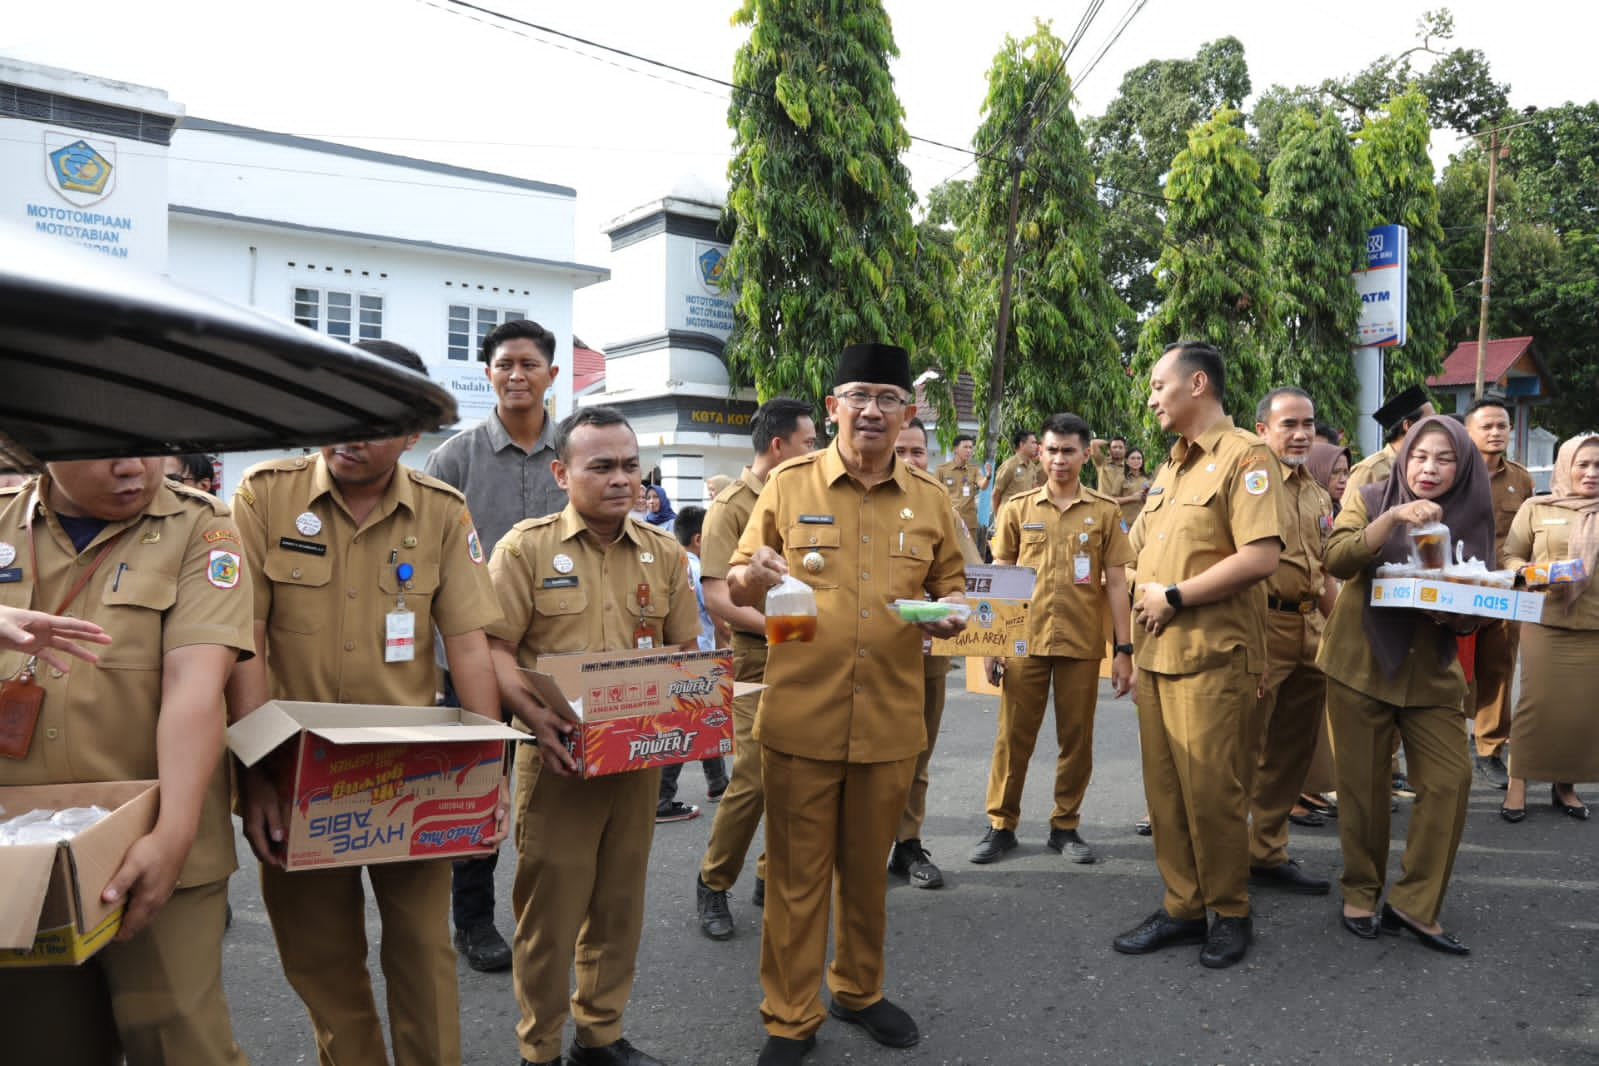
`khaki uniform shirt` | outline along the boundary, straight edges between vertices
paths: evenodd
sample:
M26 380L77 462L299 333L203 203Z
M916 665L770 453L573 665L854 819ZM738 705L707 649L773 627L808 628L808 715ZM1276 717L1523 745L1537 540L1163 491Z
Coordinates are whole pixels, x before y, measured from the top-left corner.
M1171 461L1161 466L1132 534L1138 583L1174 584L1200 574L1249 543L1265 539L1281 540L1281 479L1276 458L1255 434L1235 428L1230 418L1222 417L1190 444L1180 439L1171 448ZM1259 675L1265 666L1265 583L1258 583L1236 595L1216 603L1180 608L1158 637L1134 625L1135 666L1163 674L1188 674L1225 664L1234 648L1245 648L1248 672Z
M451 637L484 628L499 617L482 547L461 493L443 482L403 465L397 466L384 495L358 528L320 456L263 462L247 471L235 494L235 508L255 586L255 620L266 624L270 695L277 699L411 706L432 706L436 689L433 630ZM413 613L415 645L410 662L385 662L386 616L396 609L401 590L396 567L409 562L414 574L403 586L405 607Z
M1115 497L1126 495L1125 489L1126 471L1124 462L1111 462L1108 458L1102 459L1091 452L1090 457L1096 471L1099 492L1107 496Z
M1024 461L1018 455L1014 455L1001 466L993 484L992 499L992 514L998 515L1006 502L1019 494L1030 491L1044 484L1046 479L1042 463L1038 459Z
M1330 495L1315 480L1304 466L1290 466L1279 461L1277 467L1284 490L1283 548L1277 570L1265 581L1267 594L1288 605L1317 600L1325 587L1324 546L1332 525L1332 503Z
M1326 565L1328 573L1345 581L1323 635L1316 663L1329 678L1375 699L1397 706L1460 706L1466 694L1466 680L1457 656L1446 669L1439 667L1440 650L1455 643L1455 635L1418 612L1413 640L1406 659L1394 676L1383 674L1369 650L1369 639L1363 627L1363 613L1370 596L1370 580L1379 554L1366 546L1363 533L1371 520L1360 493L1347 494L1327 544Z
M1390 475L1397 457L1397 443L1386 445L1376 453L1363 459L1352 468L1342 498L1341 505L1345 507L1361 486L1386 480Z
M1151 479L1141 474L1124 476L1120 492L1114 495L1126 496L1146 492L1153 484ZM1129 531L1142 510L1145 502L1141 499L1136 499L1120 505L1125 529Z
M702 528L701 557L701 578L725 579L740 538L764 485L747 466L738 479L727 486L715 497L707 511ZM765 644L765 633L748 633L735 629L733 633L734 648L740 650Z
M934 476L944 488L956 512L966 524L968 531L976 530L978 526L978 471L971 465L952 460L938 466L934 472Z
M1500 560L1500 567L1517 568L1533 563L1546 564L1573 558L1570 543L1582 517L1579 512L1533 500L1524 501L1511 524ZM1599 581L1590 581L1580 597L1566 610L1559 593L1550 594L1540 624L1563 629L1599 630Z
M146 509L132 520L110 523L79 554L48 504L48 475L36 482L0 492L0 539L16 552L8 570L19 572L16 579L0 583L0 605L55 612L81 573L120 530L126 530L67 609L67 614L99 624L113 637L113 644L93 647L101 659L98 665L76 662L66 674L40 662L35 678L46 694L27 758L0 760L0 785L158 779L157 732L161 708L164 654L190 645L219 645L252 655L251 578L241 565L242 545L226 504L196 490L164 483ZM197 836L180 874L181 885L203 884L224 878L236 867L225 764L219 764L204 798ZM0 676L13 677L27 660L21 652L0 650ZM36 573L29 548L29 520L39 565ZM220 723L225 713L219 690L216 711Z
M1034 568L1038 575L1028 621L1028 653L1100 661L1105 652L1102 616L1107 601L1102 581L1108 568L1130 565L1135 556L1121 526L1120 507L1097 491L1084 487L1063 512L1050 498L1047 485L1020 496L1000 514L993 544L994 557L1015 560L1017 565ZM1086 555L1087 567L1079 581L1076 556Z
M942 597L965 590L965 566L956 542L955 519L942 483L896 459L890 480L866 489L848 475L835 440L826 450L788 461L771 473L732 561L743 565L762 544L782 553L792 575L815 589L819 622L814 642L785 642L769 648L763 697L753 733L757 741L774 750L810 759L866 763L896 761L918 755L928 744L923 716L924 670L921 629L902 621L887 605L896 598ZM811 552L820 558L820 570L808 569L803 562Z
M571 504L557 514L518 522L497 546L489 566L502 617L488 628L489 635L517 646L517 663L532 669L539 655L632 649L641 616L652 626L657 649L669 649L696 640L700 627L696 597L690 585L685 551L673 536L632 518L625 519L619 537L607 545L594 535ZM641 611L639 588L647 585L646 602Z
M1495 553L1496 559L1504 554L1506 541L1513 521L1523 504L1535 495L1534 480L1525 467L1506 458L1500 465L1500 470L1491 474L1490 479L1495 526Z

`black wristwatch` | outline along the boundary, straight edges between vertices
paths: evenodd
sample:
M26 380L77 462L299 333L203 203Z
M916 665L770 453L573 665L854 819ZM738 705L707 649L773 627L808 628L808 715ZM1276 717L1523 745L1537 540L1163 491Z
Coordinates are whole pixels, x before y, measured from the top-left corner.
M1165 596L1169 605L1176 609L1180 609L1184 606L1183 599L1177 584L1173 584L1166 587L1165 592Z
M1131 643L1118 643L1113 645L1114 654L1125 654L1130 656L1134 654L1134 645Z

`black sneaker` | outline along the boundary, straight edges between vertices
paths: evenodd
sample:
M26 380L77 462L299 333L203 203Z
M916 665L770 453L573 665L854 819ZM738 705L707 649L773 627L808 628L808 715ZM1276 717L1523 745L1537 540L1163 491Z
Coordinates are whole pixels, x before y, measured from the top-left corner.
M700 814L697 806L674 800L667 803L658 805L655 820L657 824L687 821L695 818Z
M709 938L720 941L731 937L735 930L729 907L727 890L713 890L701 878L697 878L696 890L698 915L702 931Z
M969 861L976 864L985 864L994 862L1005 853L1015 848L1018 842L1014 832L1008 829L998 829L990 827L980 841L969 855Z
M455 949L464 957L471 968L480 972L499 972L510 968L512 964L512 953L510 947L492 923L486 923L469 929L456 929L453 938Z
M754 906L758 908L763 908L766 896L766 882L764 878L757 877L751 899Z
M1088 844L1084 842L1075 829L1061 829L1052 827L1045 846L1068 857L1074 864L1093 864L1096 860L1096 856Z
M728 779L724 779L715 784L707 786L707 798L709 802L714 803L719 802L723 797L730 783Z
M1474 755L1474 763L1476 771L1485 781L1492 788L1503 791L1507 789L1508 783L1508 770L1497 752L1487 756Z
M930 855L917 837L894 844L887 870L896 876L907 877L913 887L928 889L941 888L944 883L941 871L930 859Z

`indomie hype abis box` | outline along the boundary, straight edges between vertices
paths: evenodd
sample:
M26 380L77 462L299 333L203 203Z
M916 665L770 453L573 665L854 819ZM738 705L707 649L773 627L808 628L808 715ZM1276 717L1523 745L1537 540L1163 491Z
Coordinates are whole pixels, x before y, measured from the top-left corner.
M228 728L228 745L247 767L286 744L292 746L279 787L292 797L284 862L289 870L466 856L489 853L481 841L492 833L508 741L526 740L526 736L494 721L457 708L376 706L271 701Z
M648 652L618 651L539 656L536 669L522 672L536 699L577 723L567 743L583 777L592 777L729 755L733 748L732 702L735 695L760 687L734 684L730 649L706 652Z

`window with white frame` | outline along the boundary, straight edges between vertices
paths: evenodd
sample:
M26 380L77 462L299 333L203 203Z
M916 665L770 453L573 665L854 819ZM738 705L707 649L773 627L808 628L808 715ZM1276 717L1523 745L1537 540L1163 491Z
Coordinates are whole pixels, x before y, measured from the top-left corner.
M447 339L448 359L455 361L470 361L476 358L484 337L498 325L504 322L527 318L526 309L510 309L458 304L450 304L448 308Z
M296 322L347 342L382 339L384 300L382 295L296 286L293 297L293 317Z

